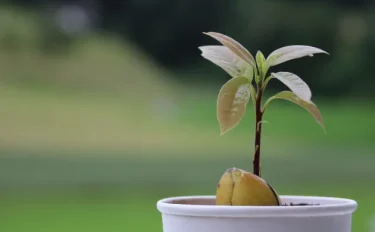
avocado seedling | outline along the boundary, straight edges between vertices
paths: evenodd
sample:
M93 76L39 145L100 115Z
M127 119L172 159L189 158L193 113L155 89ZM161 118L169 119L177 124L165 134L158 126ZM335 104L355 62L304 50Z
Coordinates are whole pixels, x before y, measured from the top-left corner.
M217 232L240 231L265 232L277 232L281 231L296 232L338 231L343 232L352 232L352 216L358 205L356 201L349 199L333 197L314 196L280 195L261 177L261 145L263 117L271 102L277 99L283 99L294 103L306 109L323 129L325 132L325 128L319 108L311 101L311 92L307 84L295 74L287 72L269 72L272 67L287 61L320 53L328 53L316 47L297 45L282 47L270 53L266 59L259 50L254 58L248 50L235 40L225 35L214 32L209 32L205 34L219 41L220 45L199 46L202 56L223 69L231 78L220 89L217 99L217 117L222 135L236 127L245 114L247 105L250 101L254 104L255 118L255 135L252 172L237 168L228 168L221 176L217 184L216 195L208 196L198 196L200 195L170 197L159 200L156 206L162 215L163 232ZM290 89L275 94L267 99L263 99L265 89L273 79L277 79L286 85Z
M216 205L252 205L263 206L282 205L279 197L275 190L261 177L261 140L263 117L269 104L276 99L283 99L294 103L306 109L323 129L325 132L325 128L321 114L318 108L311 100L312 94L308 85L298 75L288 72L268 72L271 67L285 62L291 60L320 53L328 54L327 52L315 47L300 45L285 46L274 51L265 58L261 51L257 52L255 57L241 44L230 37L216 32L203 33L218 41L222 45L212 45L199 47L203 57L223 69L226 73L230 75L231 79L223 85L219 92L217 100L217 118L220 126L221 136L237 126L245 114L247 108L247 104L251 101L254 106L255 116L255 136L253 162L253 173L237 168L231 168L225 171L220 180L217 186L216 195ZM280 81L288 87L291 91L282 91L269 98L263 103L264 92L267 86L272 79L276 79Z

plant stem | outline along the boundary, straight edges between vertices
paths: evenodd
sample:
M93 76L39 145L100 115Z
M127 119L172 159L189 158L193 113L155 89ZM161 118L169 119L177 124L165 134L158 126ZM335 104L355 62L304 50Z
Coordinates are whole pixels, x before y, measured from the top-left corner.
M256 129L255 138L255 150L253 162L253 173L258 176L260 177L261 174L260 169L260 154L261 138L262 122L261 124L263 113L261 109L263 90L263 89L260 84L260 86L258 86L258 91L256 99L256 118L255 131Z

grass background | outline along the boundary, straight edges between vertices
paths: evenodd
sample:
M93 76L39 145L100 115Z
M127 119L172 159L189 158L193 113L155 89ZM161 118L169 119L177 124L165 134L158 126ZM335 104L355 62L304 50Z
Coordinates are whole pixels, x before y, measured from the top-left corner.
M251 171L254 115L250 106L240 126L224 136L220 136L215 111L217 92L220 86L205 87L183 85L170 81L168 72L162 70L128 47L124 47L112 39L98 37L83 43L65 57L53 58L31 53L6 53L1 55L0 68L2 72L0 91L0 198L0 231L8 232L79 231L161 231L161 217L156 208L156 201L168 196L215 194L216 183L225 169L235 166ZM334 101L313 97L321 110L327 127L326 135L306 111L287 102L275 101L271 105L264 118L271 123L264 125L262 156L263 177L282 195L313 195L347 197L358 201L359 209L354 215L353 232L370 231L373 216L375 212L374 163L375 112L371 101L353 98Z

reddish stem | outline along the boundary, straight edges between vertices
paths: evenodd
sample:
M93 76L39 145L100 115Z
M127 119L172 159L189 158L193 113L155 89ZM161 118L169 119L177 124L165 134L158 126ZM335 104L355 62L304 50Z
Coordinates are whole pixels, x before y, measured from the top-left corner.
M260 165L260 154L261 142L261 138L262 122L261 124L263 113L261 108L263 91L262 88L258 88L258 93L256 99L256 105L255 109L256 113L256 118L255 131L256 129L255 138L255 150L253 162L253 173L258 176L262 175L261 174Z

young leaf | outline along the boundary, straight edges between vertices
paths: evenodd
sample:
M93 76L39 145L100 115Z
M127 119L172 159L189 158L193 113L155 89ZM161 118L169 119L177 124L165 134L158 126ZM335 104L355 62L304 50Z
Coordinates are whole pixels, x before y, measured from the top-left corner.
M258 51L256 55L256 60L259 72L260 77L264 78L264 77L268 70L268 66L267 66L265 58L263 54L259 51Z
M291 46L286 46L278 49L274 51L268 56L266 61L269 66L274 66L287 61L294 59L300 58L306 56L313 56L313 54L319 53L323 53L328 54L327 52L321 49L315 47L302 45L293 45Z
M297 95L292 92L288 91L283 91L271 97L266 101L264 105L263 110L264 111L270 102L275 99L282 99L290 101L304 108L313 116L316 121L323 129L325 132L325 128L321 114L319 110L315 104L311 101L307 101L300 99Z
M238 42L231 38L231 37L224 35L220 33L212 32L205 32L203 33L209 36L210 36L218 41L223 45L229 49L239 57L249 64L255 67L255 60L251 53Z
M280 81L292 90L292 92L296 94L297 96L303 100L308 101L310 100L312 95L311 91L309 87L301 78L296 75L292 73L286 72L280 72L276 73L271 73L272 76Z
M256 84L258 85L260 82L260 75L256 73L254 79Z
M250 84L249 80L245 77L236 77L231 79L225 84L224 84L219 93L217 101L217 118L219 122L222 135L237 126L240 121L245 114L247 105L251 95Z
M242 76L246 74L253 73L252 67L236 55L230 50L224 46L220 46L215 45L211 46L203 46L197 47L202 51L201 56L210 61L225 70L230 76L235 77Z

